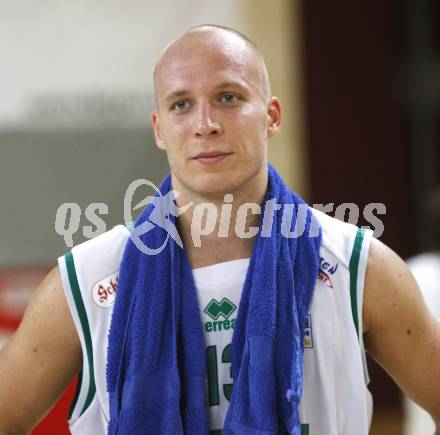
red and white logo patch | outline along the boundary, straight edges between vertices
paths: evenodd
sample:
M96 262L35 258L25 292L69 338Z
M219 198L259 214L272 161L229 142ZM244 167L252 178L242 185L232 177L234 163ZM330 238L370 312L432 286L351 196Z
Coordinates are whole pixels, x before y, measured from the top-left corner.
M324 272L320 270L319 273L318 277L320 281L324 283L324 284L330 288L333 288L333 285L331 280L329 276Z
M337 263L333 265L327 261L322 257L320 257L320 264L318 277L320 281L324 283L327 287L332 288L333 288L332 277L336 272L338 268L339 264Z
M92 292L92 297L95 303L99 306L103 308L107 308L112 306L115 300L116 296L117 287L119 276L119 272L116 272L100 281L93 287Z

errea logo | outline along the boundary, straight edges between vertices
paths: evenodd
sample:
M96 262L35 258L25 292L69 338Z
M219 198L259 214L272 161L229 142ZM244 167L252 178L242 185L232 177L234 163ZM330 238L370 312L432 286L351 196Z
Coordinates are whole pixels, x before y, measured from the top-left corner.
M205 328L206 332L210 332L217 331L233 329L235 326L236 318L230 320L229 317L236 311L237 307L236 305L232 303L229 299L223 298L220 303L216 299L212 299L205 308L204 311L207 315L213 319L214 321L205 322ZM224 320L221 319L222 316Z
M232 313L236 310L236 305L234 304L226 298L223 298L220 304L216 299L212 299L209 303L204 310L205 313L209 315L212 319L217 320L222 315L225 319L228 319Z

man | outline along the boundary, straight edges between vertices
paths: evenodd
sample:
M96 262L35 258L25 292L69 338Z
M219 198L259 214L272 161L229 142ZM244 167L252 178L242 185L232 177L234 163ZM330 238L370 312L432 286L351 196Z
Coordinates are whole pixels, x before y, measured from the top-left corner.
M427 311L416 284L401 258L366 232L313 211L320 225L319 273L308 314L296 337L303 337L304 346L294 354L286 350L286 365L264 353L270 341L263 333L258 336L264 347L247 335L242 352L250 357L237 366L241 356L233 352L235 335L244 330L243 315L249 301L240 294L252 277L246 271L258 274L252 250L260 243L285 243L278 232L264 241L249 230L261 223L259 213L248 213L245 232L226 231L218 214L214 232L194 234L197 205L208 203L221 207L228 202L232 222L238 221L242 204L262 205L276 176L267 164L267 140L278 133L281 122L281 103L272 96L264 61L253 43L235 31L214 26L200 26L186 32L168 45L154 71L157 109L151 116L157 145L167 153L177 206L194 205L176 221L193 274L203 326L207 360L206 399L211 434L230 433L299 433L295 413L299 408L302 434L368 434L371 415L371 399L367 389L368 379L364 358L364 346L409 396L430 412L436 422L440 420L440 333L438 324ZM142 385L149 373L132 367L132 360L150 365L155 355L143 355L133 331L147 341L154 322L141 326L119 314L125 310L128 284L132 279L128 231L121 226L78 247L59 261L37 290L20 327L0 355L0 433L27 433L50 407L80 368L83 378L69 417L72 433L106 433L109 420L111 433L182 433L162 429L168 410L175 418L174 402L157 401L158 417L151 408L154 398L140 409L152 415L141 425L128 425L143 418L135 408L124 409L126 397L142 398L154 392L173 395L180 384L184 393L188 381L184 376L174 379L167 363L159 364L159 376ZM304 387L277 391L286 381L277 375L290 371L293 360L298 378L304 377ZM169 325L154 334L158 353L179 337L169 337ZM121 260L121 278L112 322L112 292L103 293L102 289L114 289ZM148 319L155 319L155 309L170 313L152 297L143 309L148 311ZM193 404L180 401L185 433L194 433L186 411ZM298 284L284 289L282 281L274 298L291 297ZM277 274L260 278L276 282L278 272L291 266L285 261L271 265ZM275 328L293 309L277 305ZM266 414L260 412L254 398L271 402ZM237 404L233 401L247 386L249 398ZM260 383L255 386L239 376L245 371ZM198 403L200 412L191 415L203 427L204 411ZM265 299L251 306L263 310L273 302ZM270 354L275 358L291 342L286 341ZM260 389L270 385L272 374L277 381L260 397ZM180 374L185 373L185 361L178 353ZM291 272L299 278L310 263ZM151 258L145 260L161 271L162 264ZM290 330L276 330L277 337L290 336ZM140 276L144 285L158 276ZM181 324L171 316L164 325ZM134 310L145 301L139 299L130 305ZM116 319L128 325L122 332ZM424 382L425 373L430 373L430 383ZM158 383L171 392L161 393ZM109 352L107 356L107 335L109 330ZM138 380L130 384L130 375Z

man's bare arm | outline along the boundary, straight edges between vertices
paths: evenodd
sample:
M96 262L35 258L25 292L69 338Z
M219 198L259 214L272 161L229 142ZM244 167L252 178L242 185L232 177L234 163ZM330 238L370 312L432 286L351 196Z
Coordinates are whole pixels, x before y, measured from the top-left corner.
M427 309L417 284L405 263L394 252L379 241L374 239L370 251L366 276L363 315L364 321L364 334L366 349L374 358L392 377L407 395L431 414L436 423L440 428L440 326Z
M27 309L21 324L14 335L0 352L0 434L26 434L50 409L81 367L82 357L80 342L65 297L58 268L54 268L38 287Z

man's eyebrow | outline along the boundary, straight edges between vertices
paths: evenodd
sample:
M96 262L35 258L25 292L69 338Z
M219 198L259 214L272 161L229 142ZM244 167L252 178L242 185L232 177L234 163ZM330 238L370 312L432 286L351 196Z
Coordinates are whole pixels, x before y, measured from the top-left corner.
M249 89L248 85L245 82L230 80L223 82L216 86L215 85L215 89L219 89L219 90L223 89L232 88L237 88L245 90ZM188 90L182 89L181 90L177 90L172 92L165 96L164 100L169 101L179 97L187 96L190 92Z
M175 99L175 98L184 96L189 94L190 93L186 90L182 89L183 90L179 90L169 93L171 94L166 95L164 99L167 101Z

